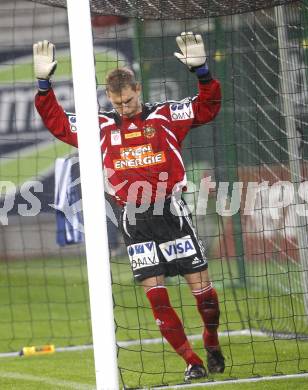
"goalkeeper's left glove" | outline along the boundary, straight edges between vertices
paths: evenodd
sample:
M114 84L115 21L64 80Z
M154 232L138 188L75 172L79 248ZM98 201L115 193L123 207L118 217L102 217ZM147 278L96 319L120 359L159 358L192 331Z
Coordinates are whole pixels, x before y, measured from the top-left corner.
M195 72L200 79L208 78L209 74L209 69L208 69L206 60L207 60L203 41L201 35L190 32L182 32L181 35L176 37L176 41L180 49L181 53L174 52L174 55L183 63L190 69L188 70Z
M38 81L39 90L44 91L48 90L51 86L50 81L49 81L57 66L57 62L55 59L55 45L45 39L44 41L37 42L37 43L33 45L33 54L34 70L34 74Z

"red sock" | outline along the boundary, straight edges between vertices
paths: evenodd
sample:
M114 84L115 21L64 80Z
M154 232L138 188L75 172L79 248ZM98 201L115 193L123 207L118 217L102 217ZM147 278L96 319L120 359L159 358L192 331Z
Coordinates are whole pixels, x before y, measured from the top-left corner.
M203 365L203 361L194 353L185 334L181 321L175 311L172 307L169 300L167 289L161 285L148 290L147 295L151 305L155 320L160 329L162 335L180 356L185 360L187 364L197 365Z
M210 285L200 290L196 290L192 292L196 299L197 303L198 310L202 317L205 328L203 334L203 340L205 348L214 348L219 346L218 335L217 331L219 324L219 314L220 316L218 297L215 289Z

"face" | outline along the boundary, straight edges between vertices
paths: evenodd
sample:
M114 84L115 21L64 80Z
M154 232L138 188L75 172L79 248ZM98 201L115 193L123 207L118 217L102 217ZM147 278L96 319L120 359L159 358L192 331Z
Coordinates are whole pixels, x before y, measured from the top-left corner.
M122 116L129 118L134 116L141 111L141 107L140 96L141 90L140 85L137 85L136 90L133 89L129 86L122 89L120 94L111 92L107 92L107 95L112 105L117 112Z

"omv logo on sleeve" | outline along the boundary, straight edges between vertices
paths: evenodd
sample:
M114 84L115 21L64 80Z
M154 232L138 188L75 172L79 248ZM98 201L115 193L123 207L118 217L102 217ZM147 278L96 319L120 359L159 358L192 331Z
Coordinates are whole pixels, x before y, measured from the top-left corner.
M185 101L187 102L176 103L172 103L170 106L170 114L173 121L178 120L185 120L192 119L194 118L194 114L192 104L191 102Z
M133 271L139 269L146 267L153 266L159 263L159 259L157 253L156 244L152 241L149 242L139 243L131 245L127 247L128 254L131 265Z
M181 238L171 241L166 242L159 245L159 247L161 250L164 256L167 261L171 261L175 259L184 258L189 257L196 254L196 250L190 235L188 235Z
M70 126L70 130L71 132L75 133L77 132L76 115L74 114L67 114Z

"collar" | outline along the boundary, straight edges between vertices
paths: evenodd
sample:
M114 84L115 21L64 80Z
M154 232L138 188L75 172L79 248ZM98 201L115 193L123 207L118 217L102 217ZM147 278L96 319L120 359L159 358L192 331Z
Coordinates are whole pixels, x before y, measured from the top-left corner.
M155 105L147 104L142 104L141 119L143 121L147 119L147 118L150 114L152 112L157 108ZM116 110L111 110L113 111L105 112L104 111L104 115L114 119L117 126L120 127L123 122L123 120ZM130 119L133 120L138 114L134 117Z

